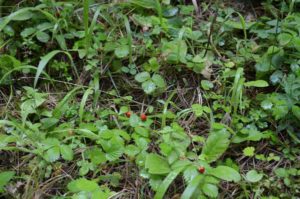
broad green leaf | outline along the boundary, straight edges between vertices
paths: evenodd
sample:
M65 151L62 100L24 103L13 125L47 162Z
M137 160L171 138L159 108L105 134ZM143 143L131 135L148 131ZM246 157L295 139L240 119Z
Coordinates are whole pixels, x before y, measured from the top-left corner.
M292 41L293 37L291 34L286 33L283 33L279 34L277 38L278 38L279 44L282 46L284 46L288 44Z
M202 153L200 157L203 157L206 161L210 163L215 161L226 151L228 147L230 142L229 138L230 134L226 129L221 129L223 130L212 130L209 135L207 139L203 148Z
M269 110L273 107L273 103L269 100L268 99L261 102L261 107L265 110Z
M214 86L212 82L207 80L202 80L201 83L201 87L205 90L209 90L213 88Z
M129 120L130 126L133 127L137 127L138 126L140 121L139 117L135 114L132 114Z
M141 83L146 81L150 79L150 74L147 72L140 72L142 73L139 73L135 76L135 80Z
M140 150L137 146L133 145L127 145L125 149L125 154L132 158L134 158L140 151Z
M269 86L268 82L267 82L263 80L258 80L254 81L250 81L245 83L244 85L247 87L268 87Z
M142 87L144 91L146 94L150 94L154 92L156 88L156 85L153 81L149 80L147 81L146 81L142 83Z
M148 169L150 174L154 174L161 175L169 173L171 171L170 168L170 167L166 159L161 156L157 155L159 154L150 153L152 154L148 154L146 158L145 167L146 168Z
M69 161L73 160L73 152L72 148L68 145L60 145L60 152L62 156L62 158Z
M29 27L31 28L26 28L20 33L23 38L25 38L33 34L37 31L36 28Z
M1 172L0 175L0 192L1 194L4 190L3 191L5 184L6 186L8 182L14 177L15 173L14 171L4 171L6 172Z
M218 167L211 170L210 173L212 175L223 180L228 181L232 181L237 182L241 180L241 177L239 173L234 169L230 167L224 166L218 166Z
M70 182L67 186L69 190L70 191L74 193L84 191L88 192L92 192L98 190L99 188L98 184L96 182L88 180L84 178L79 178L81 179L74 180Z
M247 172L246 176L246 180L249 182L250 182L254 183L259 181L263 178L263 174L258 173L256 170L251 170Z
M45 159L50 162L54 162L59 159L60 155L60 147L58 146L54 146L52 147L48 150L46 152L44 156Z
M254 155L255 148L253 147L246 147L243 151L243 153L244 155L249 157L253 157Z
M201 117L203 113L203 106L199 104L193 104L192 107L193 112L194 112L197 117Z
M48 129L52 127L59 122L59 120L55 118L43 118L45 119L41 119L41 122L43 126L42 125L43 129Z
M296 117L300 122L300 107L297 106L293 106L292 108L292 112L295 117L296 115Z
M105 154L101 149L97 148L94 148L90 150L86 153L88 153L88 157L89 157L92 163L96 165L101 164L106 162L106 159Z
M39 30L36 34L37 39L41 42L46 43L49 41L50 37L47 33L40 31Z
M127 45L123 45L115 49L115 51L114 51L116 56L119 58L123 58L129 55L129 51L130 51L128 46Z
M165 80L164 79L161 75L155 74L152 76L152 80L157 87L160 88L165 88L166 86Z
M212 198L216 198L218 195L218 187L216 185L208 183L207 183L203 185L202 190L204 193L206 195Z

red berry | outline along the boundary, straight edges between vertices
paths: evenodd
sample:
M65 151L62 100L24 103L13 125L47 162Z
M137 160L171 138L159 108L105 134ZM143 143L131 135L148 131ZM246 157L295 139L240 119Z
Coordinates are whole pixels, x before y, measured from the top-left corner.
M140 116L140 117L142 121L146 121L147 119L146 113L145 115L143 112Z
M131 114L131 112L129 111L125 113L126 117L130 118Z
M205 172L205 168L202 166L201 165L198 169L198 172L202 174Z

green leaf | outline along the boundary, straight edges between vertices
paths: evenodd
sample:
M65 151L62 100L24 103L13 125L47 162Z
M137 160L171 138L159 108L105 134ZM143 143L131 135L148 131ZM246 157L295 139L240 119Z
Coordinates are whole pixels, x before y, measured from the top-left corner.
M55 118L43 118L45 119L41 119L41 122L43 126L41 126L45 129L48 129L52 127L59 122L59 120Z
M158 154L151 153L146 156L145 168L147 168L148 169L150 174L155 174L160 175L167 174L171 171L170 168L170 167L166 159L161 156L157 155Z
M14 171L4 171L6 172L1 172L0 175L0 192L1 194L4 190L3 191L5 184L6 186L8 182L14 177L15 173Z
M193 112L194 112L197 117L201 117L203 113L204 109L203 111L203 106L199 104L193 104L192 107Z
M158 88L165 88L166 86L165 80L164 79L161 75L155 74L152 76L152 80Z
M207 183L203 185L202 190L204 193L206 195L212 198L216 198L218 195L218 187L216 185L208 183Z
M155 0L130 0L129 3L137 5L147 9L154 9L156 8L156 4Z
M63 53L67 55L70 60L71 60L73 66L73 62L72 57L69 53L64 51L55 50L53 51L52 51L46 55L42 57L39 63L38 67L34 81L34 86L35 88L38 82L39 76L40 76L45 67L52 58L56 55L60 53ZM77 74L77 71L75 67L75 71Z
M241 180L241 177L239 173L234 169L230 167L224 166L218 166L218 167L211 170L210 173L212 175L223 180L228 181L232 181L237 182Z
M279 34L277 38L278 38L279 44L282 46L284 46L288 44L292 41L293 37L291 34L286 33L283 33Z
M184 168L185 167L180 167L182 168L178 168L170 172L168 175L163 181L159 187L154 197L154 199L163 199L165 193L170 185L174 180L180 173Z
M40 31L39 30L36 34L37 39L41 42L46 43L49 41L50 37L47 33Z
M191 199L192 196L196 189L197 190L199 187L199 185L204 178L203 175L199 175L197 176L189 183L187 187L184 191L181 197L181 199Z
M53 117L58 118L56 119L60 119L60 118L63 114L62 109L65 104L71 99L71 97L77 93L80 88L81 90L81 87L76 87L70 91L57 105L53 111Z
M60 145L60 152L62 156L62 158L69 161L73 160L73 152L72 148L68 145Z
M295 117L299 120L300 120L300 107L296 106L293 106L292 108L292 112Z
M92 163L96 165L101 164L106 162L106 159L105 154L101 149L97 148L94 148L88 151L88 155Z
M213 88L214 86L212 82L207 80L202 80L201 83L202 88L205 90L209 90Z
M261 107L265 110L269 110L273 107L273 103L269 100L268 99L261 102Z
M90 89L87 89L82 98L81 103L80 101L79 116L80 122L82 122L84 113L84 107L90 94L94 93L93 92L93 88L88 88Z
M246 176L246 180L249 182L250 182L254 183L259 181L263 178L263 174L259 174L256 170L251 170L247 172Z
M25 38L35 33L36 31L36 29L31 27L30 28L26 28L20 33L23 38Z
M147 81L142 83L142 87L144 91L146 94L150 94L154 92L156 88L156 84L154 84L154 82L150 80Z
M99 188L98 184L96 182L88 180L84 178L79 178L81 179L74 180L70 182L67 186L69 190L70 191L74 193L84 191L88 192L92 192L98 190Z
M54 162L59 159L60 155L60 148L59 146L55 146L46 151L46 154L44 156L45 159L50 162Z
M127 145L125 149L125 154L132 158L134 158L140 151L140 150L137 146L133 145Z
M119 58L123 58L129 55L129 47L127 45L123 45L121 46L117 48L116 48L114 52L117 57Z
M135 114L132 114L129 120L130 126L133 127L137 127L138 126L140 121L139 117Z
M137 126L138 127L134 127L136 128L134 129L136 133L144 137L149 137L149 130L148 129L143 127Z
M243 153L244 155L249 157L253 157L254 155L255 148L253 147L246 147L243 151Z
M245 83L244 85L247 87L268 87L269 86L268 82L267 82L263 80L258 80L254 81L250 81Z
M209 135L203 148L202 153L200 157L204 157L205 160L210 163L215 161L225 152L228 147L230 142L229 139L230 134L228 133L226 129L222 129L220 130L213 130Z
M139 73L135 76L135 80L141 83L146 81L150 79L150 74L147 72L140 72L142 73Z

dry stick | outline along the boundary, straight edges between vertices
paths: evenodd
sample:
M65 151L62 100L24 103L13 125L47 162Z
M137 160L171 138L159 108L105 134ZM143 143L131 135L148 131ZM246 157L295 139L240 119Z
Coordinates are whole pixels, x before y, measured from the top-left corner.
M200 12L199 7L197 3L197 0L192 0L192 2L195 8L197 19L200 15Z

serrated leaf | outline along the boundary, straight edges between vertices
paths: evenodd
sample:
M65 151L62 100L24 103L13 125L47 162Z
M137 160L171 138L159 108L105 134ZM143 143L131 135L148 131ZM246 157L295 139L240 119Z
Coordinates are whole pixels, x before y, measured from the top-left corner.
M152 154L148 154L146 158L145 167L146 168L148 169L150 174L154 174L161 175L169 173L171 171L170 168L170 167L166 159L161 156L157 155L158 154L150 153Z
M237 182L241 180L241 177L239 173L234 169L230 167L224 166L218 166L218 167L211 170L210 173L212 175L223 180L228 181L232 181Z
M165 88L166 86L165 80L164 79L161 75L155 74L152 76L152 80L157 87L160 88Z
M216 185L208 183L207 183L203 185L202 190L204 193L206 195L212 198L216 198L218 195L218 187Z
M73 152L72 148L68 145L61 145L60 148L60 152L62 156L63 159L70 161L73 159Z
M253 147L247 147L243 150L243 154L246 156L250 157L254 156L254 154L255 148Z
M229 139L230 134L228 133L226 129L221 129L223 130L213 130L208 137L203 148L201 156L205 158L206 161L210 163L211 162L215 161L225 152L228 147L230 142Z
M97 148L94 148L88 151L88 155L92 163L96 165L106 162L106 159L105 154L101 149Z
M204 109L203 111L203 106L199 104L193 104L192 107L192 109L196 116L198 117L202 116Z

